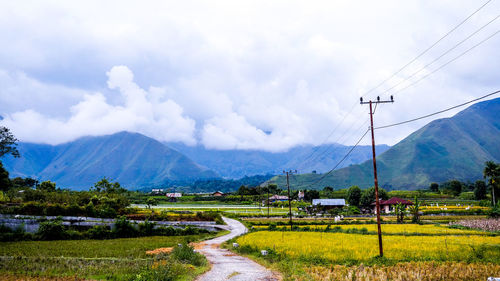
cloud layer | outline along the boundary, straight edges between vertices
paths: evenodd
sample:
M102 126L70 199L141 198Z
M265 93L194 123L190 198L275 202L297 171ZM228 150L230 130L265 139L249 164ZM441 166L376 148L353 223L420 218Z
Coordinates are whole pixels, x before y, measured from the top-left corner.
M86 135L108 134L124 130L139 132L163 141L180 141L192 145L197 143L216 149L263 149L277 152L297 145L327 142L354 143L367 127L367 107L355 104L361 96L429 46L480 5L472 1L388 1L356 1L220 1L216 3L199 1L153 1L143 5L120 1L44 2L3 1L0 6L0 115L6 117L0 124L9 126L22 141L61 143ZM380 125L408 119L440 109L495 90L500 80L496 58L500 40L497 36L447 67L419 83L395 95L396 103L377 108L376 123ZM383 92L424 66L498 14L500 3L492 2L465 24L403 71L366 97L371 99L380 94L386 97L393 92ZM499 29L500 22L494 22L458 48L418 74L413 81L421 77ZM377 133L377 142L393 144L431 120L427 120ZM409 80L395 89L406 87Z

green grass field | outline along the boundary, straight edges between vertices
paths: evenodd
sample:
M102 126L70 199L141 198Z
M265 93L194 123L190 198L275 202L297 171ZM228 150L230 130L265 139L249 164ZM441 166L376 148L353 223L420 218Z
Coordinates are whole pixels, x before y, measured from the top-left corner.
M0 242L0 276L49 277L75 276L101 280L133 280L136 275L155 262L153 257L146 255L146 251L164 247L171 247L181 243L201 240L210 237L207 235L169 237L161 236L104 240L38 241L6 242ZM183 276L188 280L207 268L191 270L191 276Z

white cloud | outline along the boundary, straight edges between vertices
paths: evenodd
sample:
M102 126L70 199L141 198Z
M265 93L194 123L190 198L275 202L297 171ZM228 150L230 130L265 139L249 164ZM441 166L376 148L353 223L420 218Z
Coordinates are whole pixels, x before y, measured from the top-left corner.
M71 116L66 119L50 118L32 110L21 111L6 115L0 123L5 126L12 128L15 135L23 141L40 142L55 144L70 141L82 136L110 134L125 130L142 133L162 141L181 141L193 145L195 141L193 137L195 125L195 121L185 116L181 107L172 100L167 100L152 102L147 97L148 93L136 85L133 80L133 73L125 66L115 66L107 74L109 78L108 84L111 89L119 89L119 93L125 100L124 105L110 105L102 93L89 93L84 95L82 100L70 108Z
M320 144L338 127L326 142L354 143L366 127L368 107L357 104L358 98L429 46L479 6L473 1L324 1L229 1L151 1L145 4L119 1L43 2L4 1L0 3L0 83L0 114L7 116L13 130L23 139L34 140L36 133L28 132L50 128L39 141L61 142L86 134L101 134L124 130L138 131L162 140L177 140L192 144L196 142L215 148L258 148L275 151L301 144ZM411 88L395 95L396 103L377 108L376 124L387 124L429 113L483 94L496 87L500 78L496 61L500 35ZM409 67L367 97L373 98L429 62L495 16L500 7L500 2L492 1L477 15ZM429 120L377 133L377 143L394 144ZM500 28L500 21L494 23L434 66L421 73L427 73Z

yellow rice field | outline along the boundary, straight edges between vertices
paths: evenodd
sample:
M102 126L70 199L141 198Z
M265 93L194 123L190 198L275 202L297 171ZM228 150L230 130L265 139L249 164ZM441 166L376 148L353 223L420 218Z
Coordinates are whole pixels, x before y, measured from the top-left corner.
M496 264L459 263L451 262L440 263L434 262L407 262L389 266L383 265L365 266L361 265L357 266L350 266L336 265L331 267L313 266L308 266L304 267L304 274L297 276L291 276L291 279L300 281L311 280L343 280L347 281L354 280L385 280L400 281L415 280L426 281L441 280L458 281L485 280L491 276L500 276L500 265Z
M476 235L487 234L487 232L476 230L472 230L452 229L445 226L439 226L431 224L424 225L414 224L382 224L381 227L383 233L392 234L400 233L403 234L410 234L414 233L423 234L438 234L461 235ZM360 230L364 228L371 232L377 232L377 224L350 224L348 225L331 225L330 228L339 227L343 230L351 229L355 229ZM309 227L312 230L318 229L319 230L324 230L328 225L311 225L309 226L299 226L299 228ZM265 229L269 226L252 226L256 229Z
M378 241L376 235L368 235L337 233L309 232L287 232L259 231L248 234L237 239L241 247L249 246L257 250L266 249L272 249L278 253L293 259L316 261L324 261L336 263L342 263L350 261L359 262L367 261L378 255ZM493 261L500 262L500 237L480 236L402 236L392 235L383 237L385 258L397 261L422 261L427 260L450 261L467 261L478 257L483 261Z

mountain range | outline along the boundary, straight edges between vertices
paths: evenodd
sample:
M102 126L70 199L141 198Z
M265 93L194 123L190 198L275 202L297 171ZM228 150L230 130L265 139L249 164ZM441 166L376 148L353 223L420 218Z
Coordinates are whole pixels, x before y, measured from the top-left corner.
M184 184L200 179L218 178L218 174L197 164L183 154L176 151L153 139L137 133L121 132L112 135L89 137L84 137L72 142L54 146L42 144L24 143L19 143L18 148L22 158L5 157L2 161L12 177L32 177L56 182L61 187L75 189L87 189L103 177L107 177L114 181L119 181L124 187L162 186L173 183Z
M431 182L441 183L453 179L464 181L473 181L483 178L482 173L486 161L500 162L500 98L474 104L452 117L435 120L416 131L377 157L377 168L379 185L387 189L412 189L427 188ZM336 170L327 175L307 174L295 176L294 188L322 188L326 186L341 188L357 185L363 188L373 186L373 171L372 160L363 163ZM284 186L285 179L280 176L270 180Z
M253 150L210 150L200 146L191 147L177 143L166 144L137 133L122 132L104 136L87 136L65 144L55 145L28 143L18 143L21 158L6 157L1 161L12 177L32 177L37 179L54 181L61 187L75 189L87 189L104 177L117 181L127 188L145 188L173 186L188 186L182 190L195 189L199 191L199 187L194 186L196 182L222 178L235 179L258 175L276 174L289 167L298 167L298 161L302 160L315 149L328 150L320 159L313 159L315 164L307 169L322 171L326 169L351 147L340 145L336 145L316 147L308 146L294 148L287 152L275 153ZM352 155L345 163L359 163L369 158L369 147L362 147L358 153ZM387 146L381 145L380 150L387 150Z
M221 177L234 179L241 178L245 176L262 175L270 174L273 175L281 174L283 170L296 169L303 173L305 171L310 172L314 171L321 173L330 170L345 154L352 147L339 144L328 144L317 146L296 146L285 152L271 152L255 150L224 150L206 149L203 145L192 146L188 146L181 143L167 143L168 146L173 148L187 156L197 163L216 171ZM371 146L360 146L346 159L339 168L360 163L371 158ZM377 145L377 150L383 152L390 148L386 145Z

